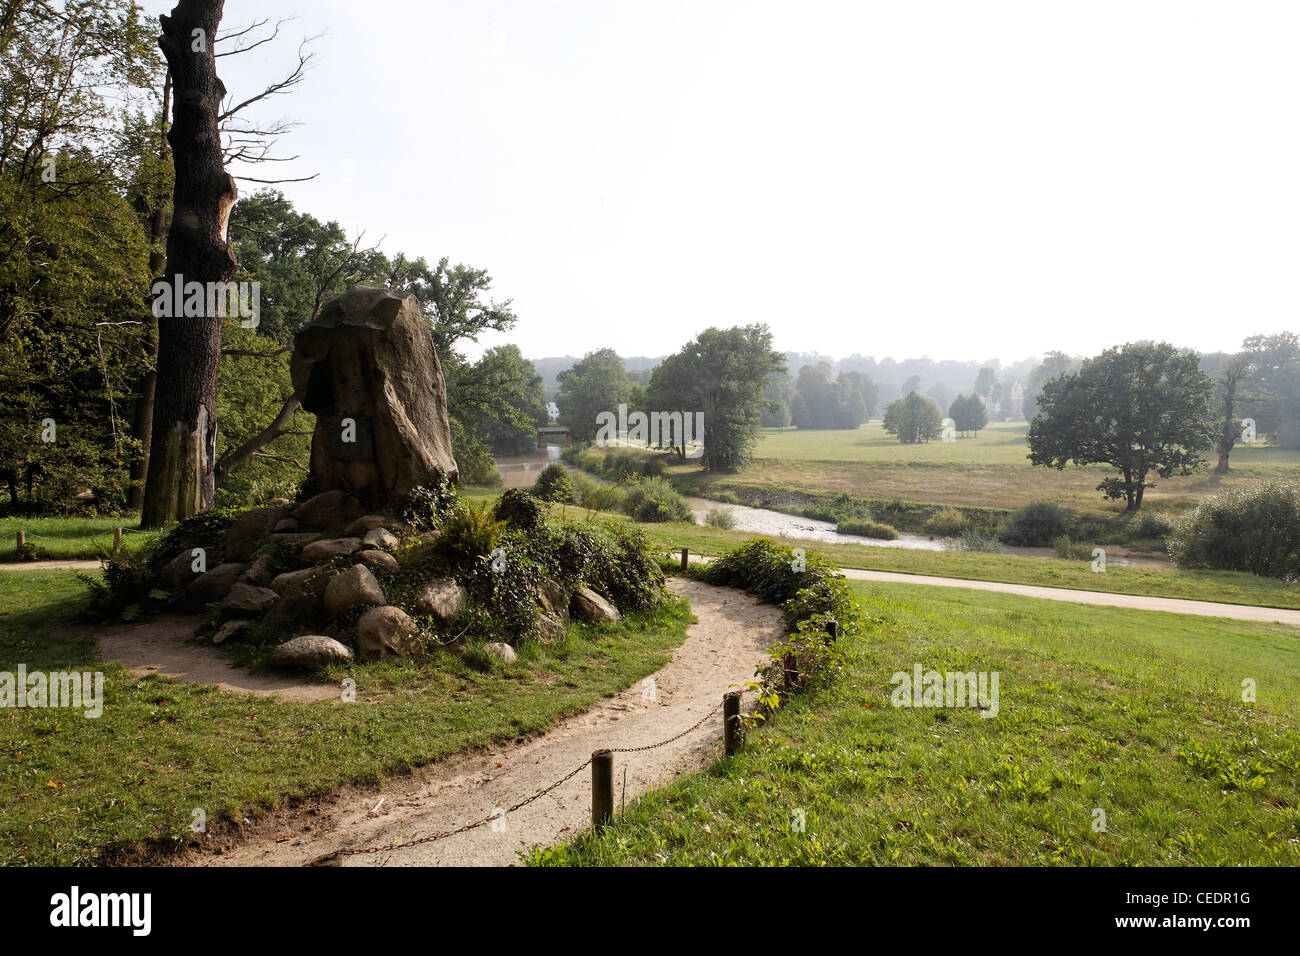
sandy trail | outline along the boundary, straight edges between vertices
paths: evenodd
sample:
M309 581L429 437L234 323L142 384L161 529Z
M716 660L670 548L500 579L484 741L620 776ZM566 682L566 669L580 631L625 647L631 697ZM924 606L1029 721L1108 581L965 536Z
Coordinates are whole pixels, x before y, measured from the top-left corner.
M669 582L670 590L689 599L697 619L668 664L653 676L655 700L646 702L642 683L601 701L584 713L565 720L541 737L443 761L413 775L392 779L380 790L352 789L324 808L282 811L253 826L249 840L221 854L210 851L186 855L175 862L192 865L300 865L338 849L398 843L481 819L559 780L601 748L636 747L665 740L690 726L718 705L727 690L753 679L764 650L783 635L781 611L746 594L676 577ZM575 836L590 823L590 769L584 769L561 787L506 817L504 833L484 827L408 849L338 858L346 866L510 865L518 862L517 853L536 845L551 845ZM615 800L629 800L686 772L697 770L719 753L723 721L720 712L678 741L647 752L615 755Z
M229 662L211 645L189 641L200 621L198 616L165 616L136 624L89 628L83 625L65 627L59 630L96 637L103 660L121 662L136 677L155 675L214 685L223 690L302 702L340 699L340 688L337 684L317 683L296 677L252 673Z

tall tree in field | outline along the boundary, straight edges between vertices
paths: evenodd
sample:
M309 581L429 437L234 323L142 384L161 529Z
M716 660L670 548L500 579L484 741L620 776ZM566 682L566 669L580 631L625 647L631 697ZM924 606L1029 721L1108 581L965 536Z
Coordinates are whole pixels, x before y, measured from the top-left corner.
M225 89L216 72L214 46L225 0L180 0L170 15L159 17L163 32L158 41L170 68L174 87L173 124L168 134L175 170L172 225L167 240L166 282L229 283L236 277L237 261L228 240L229 217L238 195L234 179L225 171L219 127L219 112ZM221 351L222 316L206 302L201 315L186 316L175 301L169 315L159 316L157 377L150 458L142 510L142 527L157 527L204 510L212 504L215 488L218 370Z
M597 416L604 412L617 413L619 404L628 402L631 395L631 386L622 359L611 349L605 348L587 354L577 363L557 376L559 391L557 398L561 419L576 440L587 441L595 437L597 429Z
M1219 475L1230 471L1229 458L1232 450L1242 429L1242 420L1235 414L1238 401L1245 397L1239 394L1240 387L1247 379L1251 370L1250 358L1243 353L1231 357L1219 368L1214 380L1216 398L1220 407L1220 425L1216 441L1218 459L1215 470Z
M1155 486L1146 477L1153 470L1162 477L1191 474L1208 463L1201 455L1212 446L1215 428L1210 419L1209 404L1213 389L1212 381L1200 369L1198 354L1180 351L1170 344L1143 342L1110 349L1084 362L1078 372L1063 374L1045 382L1038 399L1038 411L1027 434L1031 463L1063 469L1069 461L1078 466L1107 463L1121 474L1105 479L1097 488L1109 498L1126 500L1126 510L1140 509L1145 490Z

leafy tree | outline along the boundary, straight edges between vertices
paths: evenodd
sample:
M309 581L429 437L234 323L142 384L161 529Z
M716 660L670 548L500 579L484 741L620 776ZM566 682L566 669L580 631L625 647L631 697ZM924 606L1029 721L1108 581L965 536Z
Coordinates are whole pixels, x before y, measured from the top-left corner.
M1251 404L1259 432L1270 434L1279 446L1291 449L1300 448L1300 336L1287 332L1274 335L1253 335L1243 342L1243 352L1248 356L1251 367L1251 384L1255 391Z
M897 435L901 443L917 443L933 440L941 436L942 418L939 408L931 401L918 395L915 391L910 391L906 396L891 403L885 411L883 424L886 432Z
M973 433L977 435L979 431L987 425L988 421L987 409L978 395L973 394L968 397L959 394L951 404L949 410L949 417L953 419L955 429L962 434Z
M1209 420L1209 403L1213 388L1211 381L1199 368L1199 358L1194 352L1181 352L1169 344L1143 342L1110 349L1084 362L1078 372L1061 375L1046 382L1038 399L1038 410L1027 435L1031 463L1063 469L1069 461L1078 466L1107 463L1121 473L1097 486L1109 499L1125 499L1127 511L1140 509L1145 489L1155 486L1146 479L1152 469L1161 477L1190 474L1207 464L1202 455L1213 443L1213 427Z
M559 393L556 400L560 410L561 421L568 427L575 440L588 441L594 439L597 429L597 416L603 412L617 413L619 404L627 403L632 389L622 360L612 349L604 348L587 354L570 368L558 374Z

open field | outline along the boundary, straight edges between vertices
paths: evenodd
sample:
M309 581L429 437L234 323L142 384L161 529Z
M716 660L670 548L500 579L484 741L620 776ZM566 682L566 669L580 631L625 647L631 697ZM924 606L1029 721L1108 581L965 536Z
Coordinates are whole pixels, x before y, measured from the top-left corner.
M703 495L722 486L789 487L909 501L1010 510L1036 500L1052 500L1079 514L1112 516L1123 514L1122 504L1105 501L1095 487L1112 472L1103 466L1059 470L1029 465L1024 438L1028 426L1023 423L998 423L980 432L979 437L905 445L886 433L878 420L854 430L765 429L750 466L733 475L710 475L689 464L670 468L674 482L686 492ZM1208 470L1190 477L1162 479L1152 475L1157 487L1147 492L1143 510L1180 512L1193 506L1198 499L1254 478L1300 473L1300 452L1272 448L1242 446L1232 452L1232 474L1218 477Z
M1284 608L1300 608L1300 585L1240 572L1200 571L1122 566L1112 562L1104 573L1093 572L1089 561L1031 558L982 552L926 551L853 544L834 544L781 537L782 543L817 551L843 567L1099 591ZM665 523L642 525L648 533L670 551L688 547L697 554L716 555L755 536L749 533L725 530L705 525Z
M1159 613L1062 605L1022 598L901 585L855 584L853 588L876 622L846 646L842 672L788 701L771 722L751 733L741 753L634 802L602 836L584 835L567 846L535 854L533 862L557 865L991 864L1300 865L1300 698L1300 637L1294 628L1186 618ZM964 708L894 708L890 703L893 673L926 670L999 672L999 710L992 720ZM1258 703L1242 703L1244 678L1256 681Z
M21 661L30 670L104 672L104 715L88 720L79 711L7 709L0 713L0 865L89 863L147 840L189 840L192 809L203 807L213 828L226 818L252 817L289 800L326 795L346 784L371 782L457 752L534 733L659 669L682 640L691 615L684 602L672 601L655 613L631 616L612 628L572 626L566 639L551 645L520 644L518 663L503 666L486 654L437 653L430 660L330 667L324 676L335 682L351 675L357 682L357 703L300 703L228 693L209 686L156 677L135 678L122 666L98 661L93 640L44 630L74 617L85 590L69 571L0 574L0 671L13 671Z

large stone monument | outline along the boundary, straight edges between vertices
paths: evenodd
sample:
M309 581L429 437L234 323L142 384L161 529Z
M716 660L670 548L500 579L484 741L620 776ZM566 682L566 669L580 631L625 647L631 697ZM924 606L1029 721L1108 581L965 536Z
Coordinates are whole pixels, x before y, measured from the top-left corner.
M297 333L291 364L292 383L304 409L317 415L312 444L310 470L316 492L344 490L373 508L434 479L440 473L456 481L459 472L452 453L444 382L429 326L415 297L383 289L358 286L325 305L316 319Z

